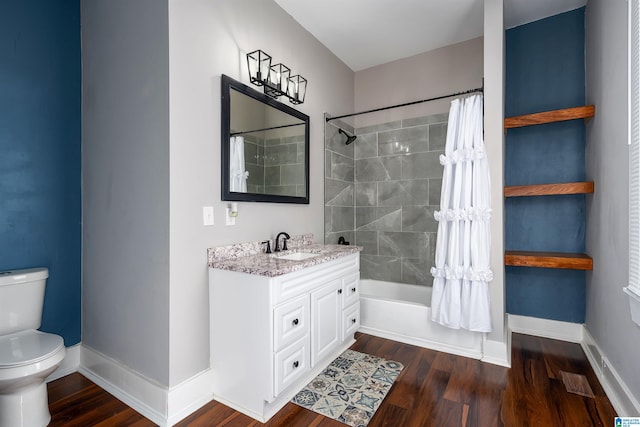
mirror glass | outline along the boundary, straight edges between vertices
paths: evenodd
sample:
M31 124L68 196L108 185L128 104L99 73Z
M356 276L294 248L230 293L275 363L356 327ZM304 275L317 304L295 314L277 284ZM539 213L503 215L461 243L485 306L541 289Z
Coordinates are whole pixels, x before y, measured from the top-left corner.
M244 201L294 203L309 203L309 117L287 105L265 95L223 74L222 82L222 199L229 201Z

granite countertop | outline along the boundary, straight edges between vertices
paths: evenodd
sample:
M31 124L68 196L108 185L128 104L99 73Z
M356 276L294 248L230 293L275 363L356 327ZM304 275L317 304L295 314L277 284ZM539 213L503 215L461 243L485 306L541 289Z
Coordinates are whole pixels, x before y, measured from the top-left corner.
M209 267L214 268L263 276L274 277L297 271L352 254L357 253L363 248L356 246L313 244L305 244L286 251L281 251L277 253L267 254L261 252L248 254L243 256L221 257L209 256ZM280 257L297 253L299 252L315 254L314 256L301 260L287 260Z

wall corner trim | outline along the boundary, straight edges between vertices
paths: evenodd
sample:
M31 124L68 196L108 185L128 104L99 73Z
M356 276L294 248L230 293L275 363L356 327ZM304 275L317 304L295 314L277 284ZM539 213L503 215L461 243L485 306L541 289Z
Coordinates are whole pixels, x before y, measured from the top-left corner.
M162 427L172 426L213 399L213 389L212 370L207 370L170 389L165 387L89 347L81 345L79 372L98 385L153 422Z
M484 362L506 367L511 368L511 331L506 326L503 332L505 332L503 341L490 340L486 338L486 333L483 342L483 356L481 360Z
M585 325L583 329L583 334L584 338L581 345L608 398L611 402L619 416L635 416L640 413L640 403L627 386L621 377L610 363L605 355Z

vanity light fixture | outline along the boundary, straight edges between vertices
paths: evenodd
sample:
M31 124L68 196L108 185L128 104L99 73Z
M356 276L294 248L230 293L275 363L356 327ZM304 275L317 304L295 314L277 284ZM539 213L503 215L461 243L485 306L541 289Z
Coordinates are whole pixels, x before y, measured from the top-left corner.
M262 50L257 50L247 54L247 63L251 83L257 86L262 86L265 94L272 98L276 99L283 95L287 97L292 104L302 104L305 98L307 85L307 80L300 75L291 76L291 71L288 67L281 63L271 65L272 58Z

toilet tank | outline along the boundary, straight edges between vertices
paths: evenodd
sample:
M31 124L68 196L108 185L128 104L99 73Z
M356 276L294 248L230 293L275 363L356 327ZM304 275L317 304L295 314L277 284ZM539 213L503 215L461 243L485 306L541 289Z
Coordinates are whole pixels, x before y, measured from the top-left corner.
M5 271L0 271L0 336L23 330L40 328L45 288L48 272L48 268L32 268L28 269Z

